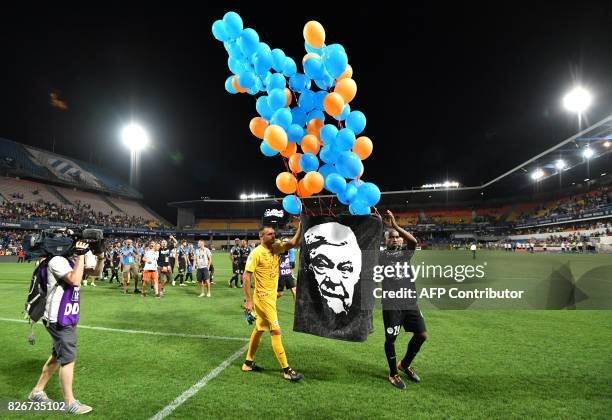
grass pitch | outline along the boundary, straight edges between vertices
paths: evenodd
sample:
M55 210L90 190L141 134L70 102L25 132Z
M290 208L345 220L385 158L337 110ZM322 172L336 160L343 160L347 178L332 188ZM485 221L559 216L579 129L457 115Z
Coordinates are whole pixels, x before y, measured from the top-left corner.
M154 416L196 384L206 384L170 412L170 418L236 418L240 416L314 418L534 418L609 418L612 411L612 310L438 310L432 302L421 301L430 337L413 364L423 381L418 386L410 383L405 391L396 390L387 381L387 367L383 349L384 335L380 310L375 311L375 331L365 343L347 343L292 332L293 301L289 293L277 301L285 348L291 365L306 376L298 385L283 381L267 335L256 357L266 371L260 374L245 374L239 370L252 327L246 324L241 312L242 291L226 287L231 268L227 254L215 253L216 276L211 299L199 298L196 286L170 287L164 299L121 294L118 288L100 281L97 288L84 287L74 388L76 397L95 408L90 417L140 419ZM467 251L423 251L416 254L413 263L455 265L487 262L486 278L476 281L465 280L459 288L482 286L534 289L556 272L577 279L591 276L589 295L609 291L610 255L539 255L481 251L474 262ZM13 321L20 319L33 264L0 263L0 329L3 350L0 365L0 400L26 400L50 351L50 338L40 323L36 327L37 345L27 345L28 325ZM48 384L47 392L52 399L62 400L57 377ZM398 358L404 354L409 335L401 334L396 343ZM448 284L446 279L423 280L418 286ZM37 414L37 418L55 417L60 414ZM24 416L4 412L1 416Z

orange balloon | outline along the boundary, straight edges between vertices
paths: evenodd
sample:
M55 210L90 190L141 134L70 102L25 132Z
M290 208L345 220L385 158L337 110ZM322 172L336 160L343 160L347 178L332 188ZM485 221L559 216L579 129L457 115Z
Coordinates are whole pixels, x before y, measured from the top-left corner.
M298 183L295 177L291 173L287 172L281 172L276 178L276 185L278 189L282 192L286 194L292 194L296 191Z
M287 158L288 158L295 153L296 153L297 149L297 144L292 142L290 142L286 145L288 146L281 152L281 155Z
M357 138L353 146L352 151L359 156L360 159L363 160L367 159L371 154L373 150L373 146L372 142L369 138L365 136L360 136L362 137Z
M319 22L315 21L308 21L304 27L303 31L303 35L306 42L311 46L318 49L322 47L325 41L325 31L323 27Z
M336 83L343 79L348 78L352 78L353 74L353 70L349 63L347 65L343 73L336 79Z
M321 129L324 125L324 123L321 119L314 118L309 121L307 125L307 133L310 134L314 135L318 137Z
M303 179L305 188L313 194L316 194L322 191L324 186L324 178L319 172L314 171L307 173Z
M342 96L338 93L330 93L326 95L323 103L325 111L331 116L336 117L340 115L344 109L345 103Z
M317 155L319 151L320 147L319 140L317 136L310 134L306 134L302 139L301 144L301 148L304 153L311 153Z
M306 198L312 195L312 192L307 189L305 183L305 177L298 182L297 189L297 195L302 198Z
M361 170L358 176L357 175L357 179L359 179L363 176L364 170L364 166L362 162L360 162L361 168Z
M239 85L237 80L237 76L234 76L232 79L232 85L235 90L241 93L244 93L248 91L248 89L244 88Z
M303 57L302 64L304 64L308 59L312 58L316 58L321 59L321 57L319 54L313 53L308 53Z
M260 139L264 139L264 134L266 129L269 125L268 121L261 117L255 117L250 121L249 128L253 135Z
M264 133L264 140L272 149L280 152L284 150L287 146L288 140L287 135L284 129L277 125L269 125L266 129Z
M345 103L349 103L355 98L357 91L357 87L356 82L350 78L346 78L339 81L333 91L341 95Z
M287 88L285 88L286 101L285 107L289 107L292 102L292 98L293 99L291 91Z
M303 171L300 165L300 160L302 156L302 153L295 153L289 157L289 166L292 172L296 174L297 174Z

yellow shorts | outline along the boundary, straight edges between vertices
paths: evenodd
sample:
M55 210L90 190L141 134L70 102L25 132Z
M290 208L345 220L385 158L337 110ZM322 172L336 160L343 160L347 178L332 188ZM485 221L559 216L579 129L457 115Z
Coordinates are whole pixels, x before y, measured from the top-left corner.
M254 300L254 306L257 317L256 322L256 329L260 331L273 330L280 330L276 307L276 300L263 299L256 296Z

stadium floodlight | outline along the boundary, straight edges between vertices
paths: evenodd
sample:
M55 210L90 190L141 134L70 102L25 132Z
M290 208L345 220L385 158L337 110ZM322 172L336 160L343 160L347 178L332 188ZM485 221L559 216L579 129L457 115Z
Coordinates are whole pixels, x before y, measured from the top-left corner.
M132 151L140 151L146 147L149 142L149 138L147 133L139 124L131 123L124 127L121 134L122 139L124 144Z
M558 159L555 163L555 168L560 171L564 169L567 166L566 162L562 159Z
M541 179L545 174L543 170L538 168L539 169L534 170L530 175L532 180L537 181Z
M424 189L428 189L447 188L445 189L452 188L458 188L460 187L460 183L455 181L446 181L443 183L424 184L420 187Z
M577 113L582 114L591 105L592 101L592 96L588 91L581 87L576 87L566 94L563 99L563 105L568 111Z
M270 196L268 194L256 193L246 194L244 193L240 195L240 199L242 200L246 200L263 199L267 198Z
M582 152L582 156L586 159L590 159L594 154L594 152L590 147L586 147Z
M604 147L609 148L611 143L609 142L611 141L605 141L603 144Z

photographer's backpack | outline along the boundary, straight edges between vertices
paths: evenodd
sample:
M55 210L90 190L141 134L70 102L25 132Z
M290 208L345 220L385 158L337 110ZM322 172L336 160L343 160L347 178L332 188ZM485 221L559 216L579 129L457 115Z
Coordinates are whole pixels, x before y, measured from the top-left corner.
M44 314L46 306L48 292L47 287L48 264L51 257L47 257L39 262L32 275L30 286L25 306L25 315L32 325L33 324L40 320Z

